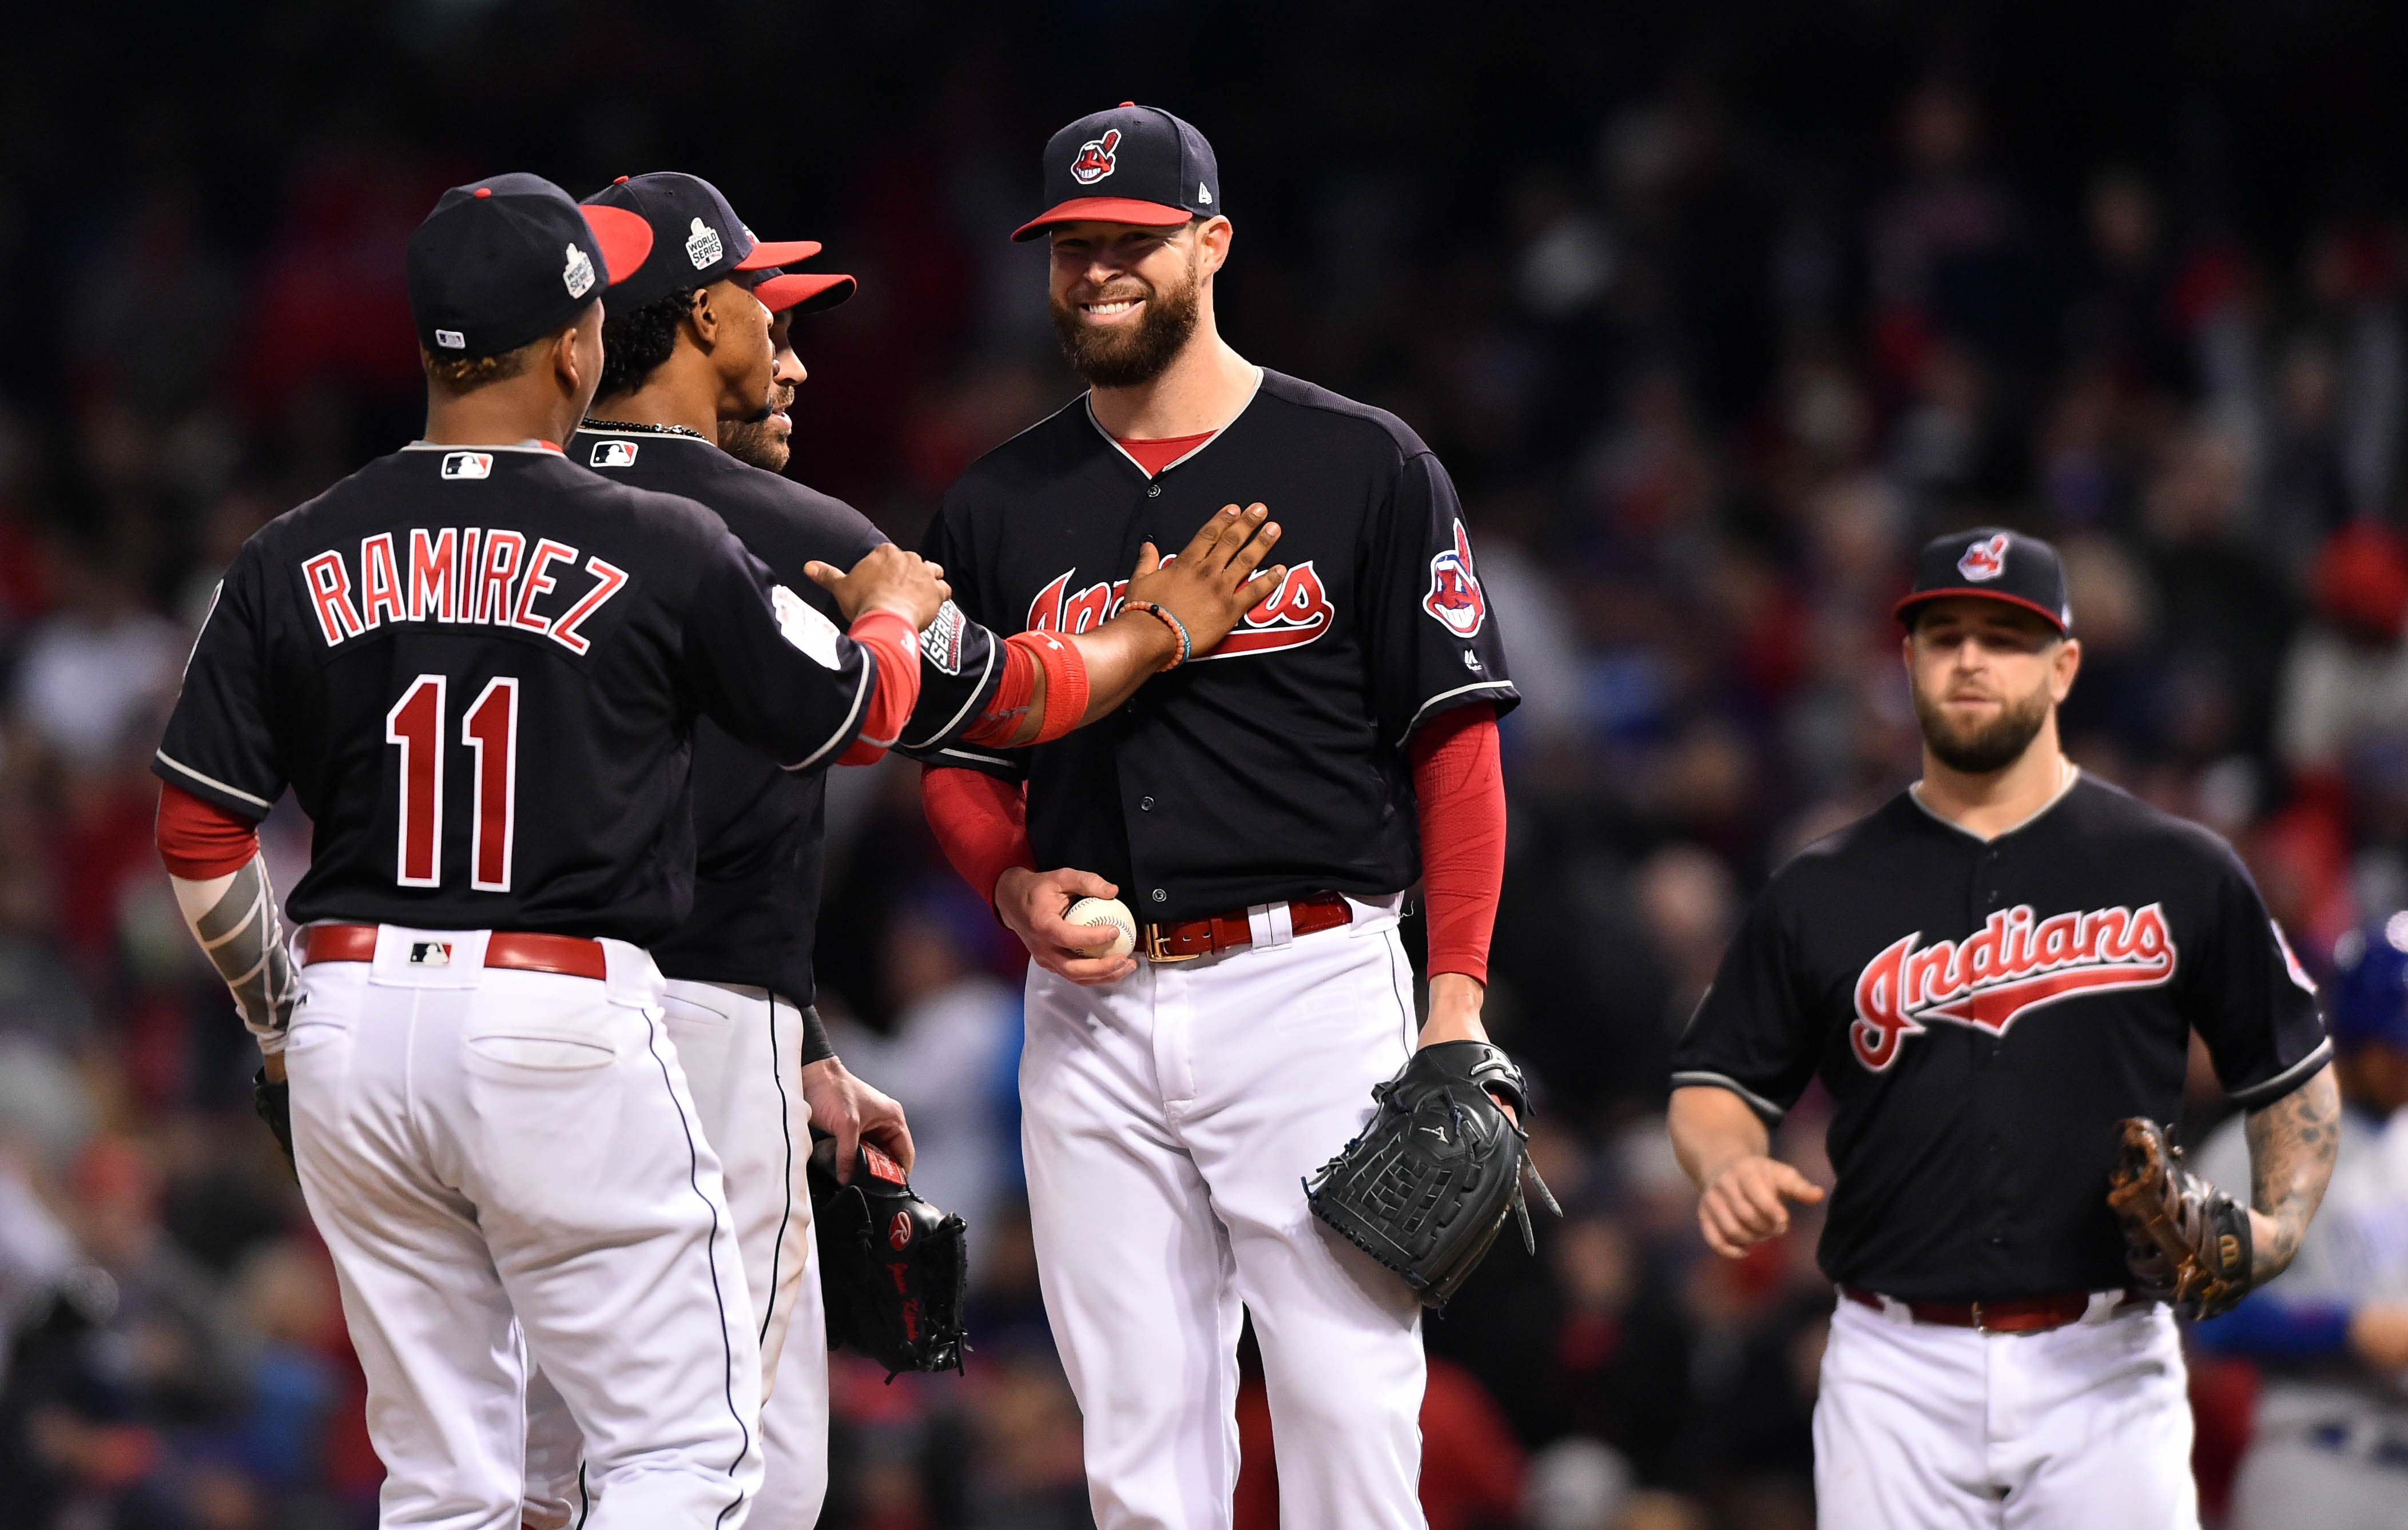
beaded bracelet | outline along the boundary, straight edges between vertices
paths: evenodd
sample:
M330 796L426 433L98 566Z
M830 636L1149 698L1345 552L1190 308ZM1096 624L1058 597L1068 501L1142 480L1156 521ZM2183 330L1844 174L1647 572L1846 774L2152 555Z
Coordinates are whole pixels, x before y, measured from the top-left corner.
M1141 600L1126 602L1125 609L1148 612L1168 625L1178 640L1178 652L1169 664L1164 666L1163 673L1175 668L1191 658L1193 654L1192 639L1189 631L1175 614L1156 603Z

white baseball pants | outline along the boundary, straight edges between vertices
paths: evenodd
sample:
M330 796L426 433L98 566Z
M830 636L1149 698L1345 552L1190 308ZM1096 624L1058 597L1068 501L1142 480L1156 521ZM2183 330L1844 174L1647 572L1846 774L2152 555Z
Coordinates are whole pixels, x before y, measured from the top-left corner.
M763 1476L747 1523L755 1530L808 1530L817 1522L827 1484L827 1344L804 1165L809 1151L809 1109L800 1087L801 1018L795 1005L755 987L668 979L664 1000L665 1028L683 1070L703 1136L718 1153L761 1356ZM580 1482L578 1436L568 1411L539 1376L529 1394L527 1524L537 1530L595 1523L589 1511L602 1493L590 1473Z
M335 1258L348 1323L367 1380L367 1427L386 1470L380 1525L508 1530L522 1510L528 1357L551 1378L580 1430L600 1503L595 1530L738 1530L760 1479L758 1342L716 1157L697 1128L694 1101L661 1019L662 979L643 951L607 941L608 980L482 967L486 931L423 932L382 927L373 962L307 965L286 1051L297 1168L309 1208Z
M1369 1090L1403 1065L1418 1026L1393 899L1356 906L1354 925L1287 940L1283 905L1255 917L1256 947L1185 964L1150 964L1109 988L1081 988L1031 965L1021 1080L1028 1192L1042 1291L1053 1332L1083 1415L1085 1465L1097 1530L1226 1530L1240 1458L1235 1417L1241 1304L1251 1312L1264 1359L1284 1525L1315 1530L1420 1530L1418 1418L1425 1380L1418 1301L1403 1282L1312 1217L1300 1182L1361 1129L1374 1108Z
M2186 1377L2174 1319L2161 1307L2029 1334L1996 1334L1916 1323L1842 1297L1833 1317L1813 1418L1818 1525L1833 1530L2199 1530Z

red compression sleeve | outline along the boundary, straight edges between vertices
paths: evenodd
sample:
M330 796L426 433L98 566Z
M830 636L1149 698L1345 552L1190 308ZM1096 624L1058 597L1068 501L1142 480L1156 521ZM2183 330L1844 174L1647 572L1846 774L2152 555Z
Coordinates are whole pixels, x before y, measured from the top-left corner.
M163 784L154 836L163 861L172 875L189 880L206 880L234 873L260 852L255 824L171 784Z
M921 681L917 633L908 617L880 608L863 612L853 621L847 635L876 655L876 682L866 706L857 739L838 758L838 765L857 765L874 763L893 744L917 704Z
M976 723L964 736L967 741L993 746L1010 746L1031 703L1038 674L1041 671L1046 684L1039 729L1027 744L1050 742L1073 730L1084 715L1090 692L1084 655L1077 646L1046 633L1022 632L1005 640L1005 676Z
M1473 704L1442 713L1413 735L1410 748L1422 848L1429 973L1460 972L1484 983L1505 858L1507 816L1494 708Z
M982 900L992 906L996 882L1005 871L1018 865L1033 868L1034 855L1025 826L1025 800L1020 786L974 770L953 767L929 767L923 771L922 790L924 816L950 862Z

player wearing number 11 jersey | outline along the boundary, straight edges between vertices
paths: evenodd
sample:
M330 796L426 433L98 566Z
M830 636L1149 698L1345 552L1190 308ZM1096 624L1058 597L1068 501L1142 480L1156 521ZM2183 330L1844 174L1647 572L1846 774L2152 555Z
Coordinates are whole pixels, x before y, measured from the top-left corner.
M294 1162L312 1215L336 1259L347 1320L368 1382L367 1426L385 1468L383 1523L473 1530L518 1521L527 1362L540 1366L577 1419L598 1498L592 1527L738 1525L759 1478L759 1346L720 1174L662 1018L663 979L643 947L675 928L692 902L687 760L700 716L796 771L824 767L856 744L889 742L918 694L918 635L948 593L925 564L885 549L827 583L850 634L781 585L703 506L601 479L559 453L600 378L602 291L642 263L652 234L634 213L579 207L546 180L510 175L448 193L410 241L408 279L430 384L427 438L378 461L259 532L234 561L205 624L160 751L162 846L182 907L289 1090ZM290 901L303 932L287 957L250 828L290 786L314 824L313 863Z

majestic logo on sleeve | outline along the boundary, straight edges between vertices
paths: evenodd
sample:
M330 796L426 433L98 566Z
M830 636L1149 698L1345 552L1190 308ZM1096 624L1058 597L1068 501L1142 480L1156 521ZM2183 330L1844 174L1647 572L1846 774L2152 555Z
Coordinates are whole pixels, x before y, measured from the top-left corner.
M1111 129L1096 140L1090 140L1083 144L1070 170L1071 177L1081 185L1091 185L1113 173L1116 167L1116 151L1121 135L1117 129Z
M1457 638L1469 639L1481 631L1485 618L1484 594L1475 576L1470 544L1459 519L1454 523L1454 546L1433 555L1430 561L1430 584L1421 607Z
M2037 920L2029 904L1990 915L1983 929L1960 942L1942 941L1918 951L1919 931L1891 944L1866 965L1856 980L1849 1042L1857 1060L1870 1071L1885 1071L1896 1061L1906 1037L1924 1032L1931 1021L1946 1021L2003 1036L2014 1020L2033 1009L2085 994L2160 986L2172 979L2179 959L2161 905L2153 903L2137 910L2116 907Z
M1292 567L1273 593L1247 611L1234 630L1211 652L1196 655L1197 661L1216 660L1298 648L1313 642L1327 631L1334 621L1334 608L1312 559ZM1076 570L1065 570L1033 597L1025 622L1025 630L1073 634L1090 632L1118 613L1125 598L1127 580L1098 582L1074 592L1069 588Z
M1985 582L2003 576L2009 543L2008 535L2001 533L1969 547L1957 562L1957 570L1968 581Z

